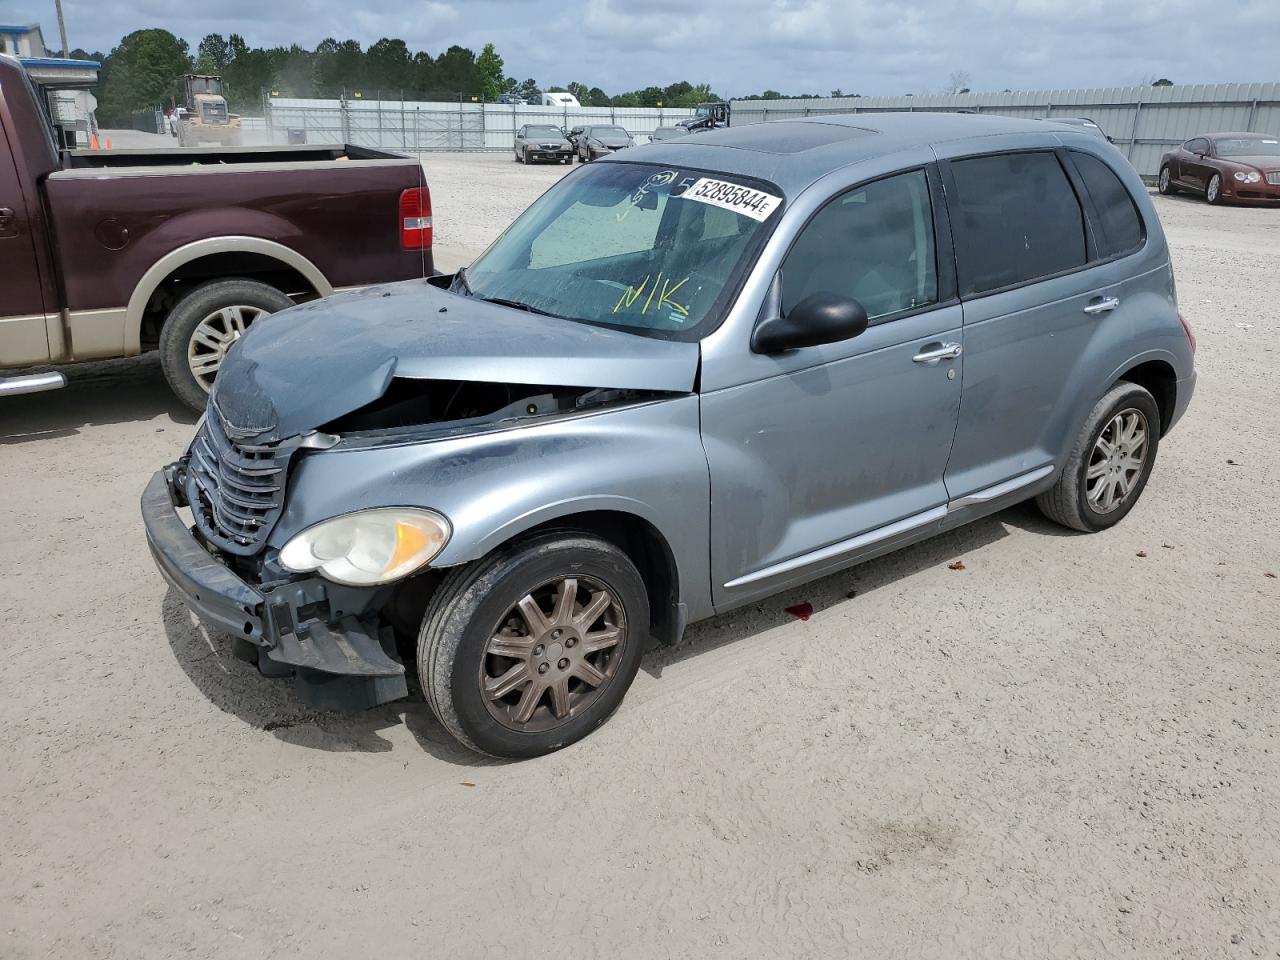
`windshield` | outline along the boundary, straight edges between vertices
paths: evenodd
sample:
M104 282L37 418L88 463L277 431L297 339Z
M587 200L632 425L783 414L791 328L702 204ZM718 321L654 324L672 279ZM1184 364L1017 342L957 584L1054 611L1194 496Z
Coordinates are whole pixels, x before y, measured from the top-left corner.
M472 295L573 320L604 325L668 339L696 340L718 325L727 304L777 217L782 200L776 187L748 178L636 163L602 163L583 168L542 195L464 274Z
M598 138L602 137L619 138L629 138L629 135L625 129L615 126L598 126L590 128L591 136Z
M527 128L526 132L526 136L532 138L553 138L558 139L562 138L561 132L558 128L551 126L532 126Z
M1280 138L1267 137L1247 138L1242 137L1219 139L1215 141L1218 156L1225 157L1256 156L1280 156Z

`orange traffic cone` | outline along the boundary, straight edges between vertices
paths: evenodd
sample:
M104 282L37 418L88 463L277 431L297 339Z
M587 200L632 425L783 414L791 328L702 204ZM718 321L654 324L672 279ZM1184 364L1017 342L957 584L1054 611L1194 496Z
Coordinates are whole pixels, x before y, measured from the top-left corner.
M97 137L97 133L91 134L90 143L90 149L95 150L100 149L98 135Z
M113 146L111 138L108 137L106 140L106 150L112 150Z

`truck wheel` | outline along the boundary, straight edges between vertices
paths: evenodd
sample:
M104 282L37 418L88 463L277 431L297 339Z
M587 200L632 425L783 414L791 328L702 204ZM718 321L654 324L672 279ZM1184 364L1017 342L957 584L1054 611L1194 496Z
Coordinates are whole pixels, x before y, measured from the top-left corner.
M278 289L261 282L245 279L218 280L195 288L180 300L165 320L159 339L159 347L164 375L176 395L192 410L203 411L207 404L208 394L227 351L254 321L266 315L293 305L293 301Z
M1144 489L1157 455L1161 425L1159 410L1150 392L1136 384L1121 380L1098 401L1082 429L1055 486L1037 497L1037 505L1047 518L1073 529L1088 533L1101 531L1117 524L1134 506Z
M517 758L543 755L581 739L609 719L636 675L648 633L649 605L644 583L634 564L618 547L591 535L566 530L539 534L498 550L478 562L454 569L440 584L426 611L417 646L419 675L428 704L444 726L467 747L495 756Z

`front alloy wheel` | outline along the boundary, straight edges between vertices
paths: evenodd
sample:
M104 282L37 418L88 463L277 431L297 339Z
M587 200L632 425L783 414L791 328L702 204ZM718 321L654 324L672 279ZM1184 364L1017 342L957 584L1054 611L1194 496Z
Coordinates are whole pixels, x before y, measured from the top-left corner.
M637 672L649 628L649 606L644 581L631 559L614 544L584 532L561 530L539 533L500 548L479 561L454 568L437 587L429 603L419 637L417 657L421 684L428 704L449 732L472 749L500 757L531 757L551 752L582 738L606 721L619 704Z
M625 612L606 586L589 578L565 577L524 595L509 611L487 644L480 674L490 715L517 732L549 729L585 710L604 692L615 675L627 642Z

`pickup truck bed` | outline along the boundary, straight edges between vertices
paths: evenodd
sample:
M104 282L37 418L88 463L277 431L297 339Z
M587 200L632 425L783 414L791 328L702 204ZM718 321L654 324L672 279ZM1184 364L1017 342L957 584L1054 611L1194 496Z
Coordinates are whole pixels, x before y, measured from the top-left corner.
M0 369L125 356L160 346L169 384L191 406L200 406L221 358L246 323L288 305L354 287L431 275L430 199L419 162L411 157L347 145L57 152L42 98L14 59L0 56L0 277Z

